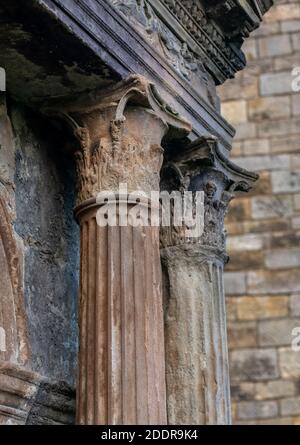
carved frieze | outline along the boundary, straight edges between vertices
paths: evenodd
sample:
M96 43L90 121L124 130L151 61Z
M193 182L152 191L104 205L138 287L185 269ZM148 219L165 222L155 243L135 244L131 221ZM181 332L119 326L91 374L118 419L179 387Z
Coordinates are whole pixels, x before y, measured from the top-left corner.
M263 15L273 4L272 0L216 0L210 1L198 0L108 0L136 26L157 50L161 52L172 65L174 69L187 79L196 88L202 83L210 84L213 78L217 84L224 82L228 78L234 77L235 73L244 68L246 61L241 48L244 38L248 36L251 31L258 27Z

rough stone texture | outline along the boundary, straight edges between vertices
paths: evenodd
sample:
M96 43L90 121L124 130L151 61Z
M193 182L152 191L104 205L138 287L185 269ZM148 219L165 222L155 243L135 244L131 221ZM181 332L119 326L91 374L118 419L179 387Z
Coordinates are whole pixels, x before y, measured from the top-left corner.
M43 120L17 103L10 103L7 107L3 95L0 111L0 263L1 267L0 338L0 402L1 408L0 423L36 423L40 424L73 423L74 412L65 416L62 399L62 411L55 394L61 393L62 388L69 386L69 402L74 405L74 393L70 388L74 386L77 348L77 275L78 255L77 230L72 213L74 198L72 162L61 154L61 141L54 137L53 128L45 127ZM30 383L24 383L28 377Z
M230 414L227 344L224 307L224 298L222 282L223 260L218 258L215 252L204 249L196 244L192 245L169 247L161 250L164 267L164 289L166 344L166 364L167 386L168 420L171 425L184 424L204 425L227 424L231 421ZM206 279L209 274L210 280Z
M279 377L279 372L277 362L276 349L252 349L240 349L242 350L234 349L230 354L231 378L233 382L243 382L275 379Z
M277 417L278 413L278 404L274 401L251 401L249 402L240 402L238 406L238 410L237 415L241 420L252 419L257 419Z
M71 159L64 158L62 154L62 143L51 136L51 129L36 116L18 107L13 107L12 116L12 124L15 132L16 162L15 184L16 188L16 214L15 229L24 246L24 287L26 311L32 356L32 369L42 375L67 381L72 386L75 382L75 377L77 346L77 323L78 263L78 229L73 218L73 211L75 191L74 170Z
M300 235L299 163L300 143L299 107L300 93L291 91L292 69L300 64L299 30L300 26L300 2L295 0L277 0L267 15L265 22L248 41L245 49L248 56L248 67L232 81L226 83L219 91L223 102L222 109L232 123L238 126L237 142L232 151L235 163L259 172L261 177L257 185L248 197L240 197L233 205L227 221L229 253L231 257L225 278L227 289L227 304L233 404L233 419L236 424L296 424L299 420L299 399L300 353L291 351L292 328L300 325L300 259L299 255Z
M10 363L0 361L0 425L57 425L70 424L74 423L75 411L75 398L74 389L68 386L67 384L42 377L38 374L26 370Z

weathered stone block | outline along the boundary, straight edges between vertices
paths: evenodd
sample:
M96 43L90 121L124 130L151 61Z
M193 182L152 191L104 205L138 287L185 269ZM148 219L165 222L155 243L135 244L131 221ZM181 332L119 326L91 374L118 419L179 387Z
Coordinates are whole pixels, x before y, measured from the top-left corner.
M239 141L234 141L232 145L232 148L231 153L233 158L239 156L241 156L243 152L243 143Z
M279 364L281 376L285 379L300 378L300 356L299 352L293 351L290 346L285 348L279 348Z
M292 339L292 332L295 327L300 327L300 318L291 319L286 319L267 321L260 321L258 324L258 341L261 346L276 346L291 345ZM299 357L300 360L300 354Z
M233 101L223 102L221 109L222 110L222 114L226 120L233 124L238 124L243 123L247 121L247 110L246 101L244 100L241 100L237 101Z
M232 351L230 355L231 377L233 382L269 380L272 379L276 379L279 375L276 350L274 349L243 349L245 350Z
M263 26L262 26L255 30L252 34L252 39L253 37L255 38L265 36L269 36L273 34L277 34L280 33L280 24L275 22L271 23L268 23L264 22Z
M238 198L234 200L233 200L231 204L230 203L229 211L227 217L227 222L235 222L242 221L251 217L251 213L250 200L246 198Z
M245 75L245 72L239 72L234 80L228 80L225 85L218 90L221 98L221 100L225 101L230 100L236 100L252 98L258 96L258 79L254 76Z
M300 5L297 3L290 3L286 4L282 4L274 5L268 12L265 17L265 21L268 23L269 22L273 22L290 20L295 19L300 19Z
M228 236L233 235L235 235L243 233L244 231L243 223L242 222L238 223L237 221L236 223L234 222L230 223L226 222L226 231Z
M292 35L292 42L293 50L295 51L299 51L300 45L300 33L296 33Z
M274 36L270 36L259 39L258 44L259 51L259 55L261 58L268 57L272 57L280 55L285 55L291 53L292 49L291 41L289 35L276 35Z
M245 221L243 224L244 230L247 234L247 232L258 233L269 232L269 236L274 232L288 230L290 229L290 226L289 221L282 217L283 218L275 218L271 220L270 219L262 220Z
M233 384L231 387L231 394L232 400L239 401L253 400L255 396L255 384L251 382L244 382L237 384Z
M273 401L269 401L265 402L261 401L253 401L249 402L238 402L237 413L239 419L260 419L276 417L278 414L278 407L277 402Z
M270 142L271 146L271 153L287 153L300 152L300 140L299 136L295 135L285 135L287 136L276 138L272 138Z
M265 259L266 266L270 269L283 269L296 267L300 266L300 251L299 247L294 249L269 250L266 254Z
M287 155L279 155L271 156L267 155L265 156L252 156L240 158L235 158L235 163L240 166L251 171L273 170L284 169L288 169L290 165L290 157Z
M285 72L267 74L263 74L260 78L260 92L262 96L269 96L283 94L292 92L292 86L291 88L293 78L290 70Z
M300 170L300 156L296 154L292 154L291 157L291 166L293 169L294 170Z
M229 237L227 243L227 247L230 252L237 251L246 251L244 250L254 251L262 249L264 247L266 238L263 234L243 234L245 235L233 236Z
M297 230L300 229L300 217L296 217L292 218L292 227Z
M243 152L245 156L251 156L259 154L268 154L270 151L270 141L267 139L251 139L253 140L248 140L244 141L244 145Z
M287 218L293 214L293 201L291 196L287 195L279 195L277 196L261 196L252 198L252 217L256 219L281 218Z
M292 96L292 114L296 116L299 115L300 115L300 100L299 95L296 94Z
M296 417L296 419L294 416L292 423L294 425L300 425L300 417Z
M300 316L300 294L296 295L292 295L290 298L290 305L291 315L294 316Z
M262 138L266 138L266 137L270 138L280 136L284 136L297 135L299 131L300 123L300 119L297 115L297 117L287 119L283 119L263 121L259 124L257 124L258 128L258 137Z
M269 171L263 171L259 173L259 179L255 184L252 190L248 192L247 197L248 195L248 199L254 196L272 194L271 175Z
M246 277L245 273L241 272L227 272L224 274L225 290L226 294L229 295L242 295L246 293Z
M259 295L264 294L286 294L287 292L296 293L300 291L300 271L297 269L286 271L280 271L276 273L269 271L258 271L248 272L247 277L247 289L248 293L253 294Z
M274 296L272 297L244 297L238 298L237 311L237 315L240 320L252 320L272 318L283 317L288 314L288 308L289 298L284 296Z
M237 298L235 297L227 297L226 300L226 312L227 320L229 321L233 321L237 319Z
M239 323L235 322L233 323L228 323L228 339L229 349L245 348L249 348L257 346L256 335L256 322L245 322Z
M257 43L256 39L249 39L245 41L243 45L243 51L245 55L248 62L249 62L256 59L258 55L257 44Z
M296 211L300 210L300 194L295 194L294 197L294 208Z
M257 128L255 123L248 122L246 123L242 123L235 125L236 131L235 140L239 141L247 139L256 138L257 136Z
M276 233L276 232L271 235L270 242L270 248L289 248L296 247L300 246L300 233L294 232L296 231L286 230L285 232L281 233Z
M277 171L271 173L272 187L274 193L292 193L300 191L300 171L292 170L294 171L290 171Z
M275 119L280 118L289 117L291 113L290 96L281 96L279 97L258 97L257 99L253 99L248 102L248 111L250 119L253 120L259 121L263 119Z
M300 31L300 20L286 20L288 21L283 21L281 24L281 29L282 33L284 33L295 32Z
M300 413L300 397L295 397L297 398L289 398L285 399L280 402L280 406L282 415L287 416L291 415L292 416L299 415Z
M291 66L292 67L298 66L299 58L299 56L295 53L284 57L277 57L272 59L273 65L273 69L268 71L270 72L279 72L291 70Z
M296 390L296 386L294 382L286 380L277 380L273 381L256 383L255 388L255 395L258 400L271 399L286 397L295 395Z
M263 251L234 251L232 252L228 249L230 259L226 266L226 271L238 271L248 269L258 269L264 267L264 255Z

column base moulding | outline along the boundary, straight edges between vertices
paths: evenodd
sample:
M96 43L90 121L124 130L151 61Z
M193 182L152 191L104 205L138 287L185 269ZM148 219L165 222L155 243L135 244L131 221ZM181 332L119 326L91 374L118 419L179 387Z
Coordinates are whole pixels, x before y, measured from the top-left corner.
M0 361L0 425L69 425L75 423L75 390L63 382L49 379L13 364Z

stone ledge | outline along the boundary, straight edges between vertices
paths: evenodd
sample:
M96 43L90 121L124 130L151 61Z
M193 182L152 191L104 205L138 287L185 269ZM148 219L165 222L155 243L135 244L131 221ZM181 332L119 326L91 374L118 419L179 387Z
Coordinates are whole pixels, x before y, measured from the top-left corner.
M75 413L75 391L64 382L54 381L46 378L13 364L5 362L0 362L0 425L49 425L58 424L62 425L74 423Z

